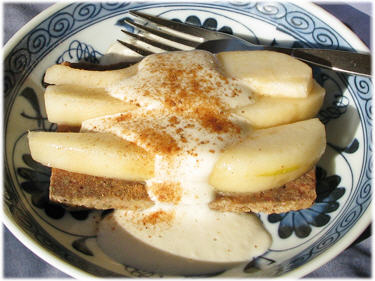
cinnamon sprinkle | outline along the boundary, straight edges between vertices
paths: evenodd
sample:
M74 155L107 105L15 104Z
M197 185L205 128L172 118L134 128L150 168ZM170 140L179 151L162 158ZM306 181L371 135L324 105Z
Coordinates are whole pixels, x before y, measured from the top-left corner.
M171 203L175 205L177 205L181 199L182 193L182 189L179 183L177 182L166 182L162 183L154 183L150 186L148 186L148 189L152 191L153 194L157 197L158 201L167 203Z
M157 129L151 128L143 128L139 133L139 137L140 141L144 143L150 148L152 148L152 152L167 155L169 155L177 153L181 149L178 145L175 139L170 135L165 132L156 130Z
M151 225L155 226L154 225L162 223L171 224L175 216L175 215L174 211L169 211L169 212L161 210L158 211L156 211L150 214L145 216L141 221L141 222L144 226Z

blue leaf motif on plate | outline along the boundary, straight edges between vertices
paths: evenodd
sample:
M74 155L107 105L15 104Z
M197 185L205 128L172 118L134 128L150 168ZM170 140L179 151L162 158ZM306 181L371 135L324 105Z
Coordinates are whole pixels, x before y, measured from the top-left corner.
M31 194L31 201L34 206L38 208L43 209L48 216L55 219L61 219L65 214L65 209L60 205L49 202L49 185L50 169L36 162L32 159L30 154L24 154L22 158L24 162L29 168L22 167L17 169L18 175L22 178L26 180L21 183L21 188L27 192Z
M51 169L33 160L30 154L22 154L22 160L27 167L17 167L17 174L25 180L20 185L21 189L30 194L31 194L31 201L32 205L40 209L44 209L47 216L54 219L60 219L64 217L66 210L61 204L56 204L49 201L49 189ZM27 86L20 94L20 96L26 99L31 106L34 114L22 112L19 114L24 118L31 120L35 120L37 122L35 130L40 131L56 131L56 124L52 124L48 122L47 117L43 116L41 112L41 109L37 95L33 89ZM90 210L71 210L70 212L73 218L79 220L83 220L87 218L89 214ZM20 138L25 137L25 133L20 136Z
M293 231L298 238L306 238L311 233L312 227L321 227L325 225L330 221L330 216L326 213L330 213L338 209L339 205L338 200L345 194L345 188L338 186L341 180L340 176L336 175L327 176L326 171L320 167L316 167L316 187L317 197L315 203L309 208L301 210L277 214L272 214L268 216L268 221L272 223L279 223L278 232L279 237L285 239L291 236Z
M29 114L24 112L21 113L21 116L27 119L35 120L37 123L38 128L47 131L51 131L55 130L56 125L48 123L46 117L42 116L41 109L37 96L37 95L33 89L29 87L26 87L20 94L20 96L26 99L29 103L34 112L34 115Z
M344 90L337 79L332 75L331 77L331 72L322 71L322 69L313 66L313 75L317 82L325 88L329 95L326 95L324 103L322 109L319 111L318 116L320 120L323 124L327 124L330 120L337 119L347 112L348 108L350 102L348 97L343 94Z

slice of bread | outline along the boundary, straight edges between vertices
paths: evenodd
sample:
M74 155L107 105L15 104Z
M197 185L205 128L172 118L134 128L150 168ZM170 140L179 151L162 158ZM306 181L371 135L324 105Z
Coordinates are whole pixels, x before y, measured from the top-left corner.
M146 189L144 183L138 182L132 182L116 179L92 176L71 172L55 168L52 168L52 172L50 182L50 190L49 194L50 200L70 206L91 208L96 209L144 209L150 207L154 204L149 197Z
M261 212L269 214L274 213L279 213L304 209L310 207L314 202L316 198L316 182L315 169L312 170L295 180L290 182L283 186L265 191L243 195L233 194L221 194L217 193L215 199L208 205L211 209L219 211L235 212L239 213L244 212Z

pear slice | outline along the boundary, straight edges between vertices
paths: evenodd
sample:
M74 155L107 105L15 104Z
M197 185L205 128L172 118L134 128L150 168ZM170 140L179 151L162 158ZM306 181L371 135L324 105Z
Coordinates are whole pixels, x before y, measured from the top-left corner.
M236 51L232 52L224 52L217 54L218 61L224 73L228 76L236 78L241 80L252 89L255 93L263 95L287 97L299 98L308 96L311 90L313 81L311 68L306 64L288 55L271 51ZM83 87L94 88L105 88L125 78L135 75L138 70L138 63L129 67L115 70L98 71L73 68L67 64L55 65L47 69L44 80L46 83L58 85L64 84L71 85L79 85Z
M223 68L226 75L243 81L247 85L257 94L278 97L301 98L307 97L311 90L313 84L312 69L306 64L286 54L270 51L235 51L231 52L226 52L218 53L217 57Z
M255 95L254 98L255 102L245 107L236 109L235 113L246 118L247 121L255 128L266 128L284 124L292 123L303 120L314 118L319 111L323 103L325 95L325 89L321 87L318 83L314 81L314 85L310 94L304 98L293 98L275 97Z
M108 95L104 89L85 88L73 85L49 85L45 92L45 102L48 119L50 122L67 125L76 126L80 126L83 121L89 119L105 115L123 112L127 112L137 108L135 105L129 104Z
M242 193L257 192L281 186L301 176L312 169L323 153L326 145L325 129L323 124L316 118L290 124L264 129L254 131L249 138L241 143L232 146L225 150L215 165L208 182L218 191L223 192Z
M102 177L114 178L132 181L141 181L152 177L154 173L154 158L144 150L136 145L111 134L99 133L66 133L44 132L28 132L28 138L32 159L47 166L61 169L72 172Z
M136 74L138 68L138 64L133 65L129 67L115 70L106 70L102 71L92 70L87 70L70 67L68 64L61 64L57 65L54 65L48 68L45 74L44 78L44 82L48 84L56 85L60 85L64 84L69 85L77 85L82 87L93 88L105 88L117 82Z

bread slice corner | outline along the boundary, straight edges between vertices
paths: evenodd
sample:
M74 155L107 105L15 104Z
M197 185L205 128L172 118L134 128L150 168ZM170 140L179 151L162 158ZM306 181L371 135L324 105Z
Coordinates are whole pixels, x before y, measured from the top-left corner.
M50 190L49 194L50 200L56 202L71 206L98 209L145 209L150 207L154 204L149 197L144 183L127 181L116 179L92 176L67 171L55 168L52 168L52 172L50 182Z
M256 193L238 194L229 194L217 193L214 200L209 203L209 207L214 210L220 211L241 213L246 212L265 213L269 214L276 213L280 213L308 208L313 204L316 198L316 181L315 168L314 168L302 176L288 183L284 186Z

